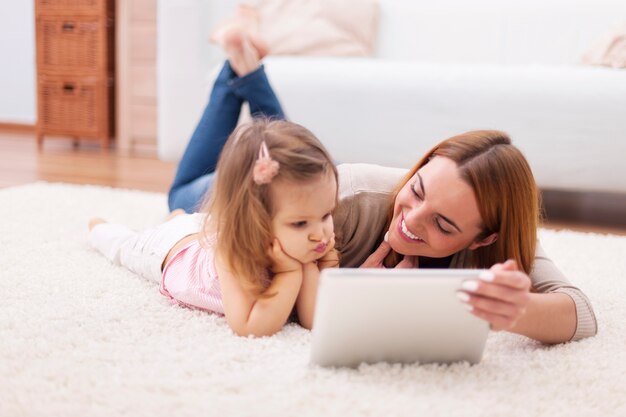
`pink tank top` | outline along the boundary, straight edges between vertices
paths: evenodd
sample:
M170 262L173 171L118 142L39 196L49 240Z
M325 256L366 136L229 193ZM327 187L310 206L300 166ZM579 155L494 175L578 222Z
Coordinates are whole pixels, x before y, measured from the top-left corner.
M161 283L160 292L179 304L186 306L224 315L222 297L215 262L214 250L201 247L199 240L194 240L177 252L164 267Z

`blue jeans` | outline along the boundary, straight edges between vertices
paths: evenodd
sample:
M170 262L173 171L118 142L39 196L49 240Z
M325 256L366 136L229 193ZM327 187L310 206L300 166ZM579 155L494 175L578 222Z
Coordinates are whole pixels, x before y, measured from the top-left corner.
M190 213L198 211L206 193L210 190L216 175L215 169L220 155L226 141L236 126L240 115L242 103L248 101L252 117L265 117L284 120L285 116L277 97L270 85L263 66L241 78L236 75L227 60L224 65L215 82L208 103L179 163L175 177L168 194L168 203L170 211L181 208Z

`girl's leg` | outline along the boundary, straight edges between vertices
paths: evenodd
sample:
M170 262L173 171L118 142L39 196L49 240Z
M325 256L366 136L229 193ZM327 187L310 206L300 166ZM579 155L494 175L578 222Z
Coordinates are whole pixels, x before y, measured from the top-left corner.
M258 69L242 77L230 79L228 83L233 92L243 100L248 102L250 106L250 112L253 117L266 117L274 119L286 119L285 115L281 105L275 93L270 84L262 64Z
M88 237L88 243L113 263L125 267L131 271L149 280L160 283L163 263L168 253L182 238L199 232L201 228L204 217L198 214L194 215L177 216L155 227L138 232L120 224L109 223L100 221L90 223L90 231Z
M207 191L211 188L215 175L214 171L222 149L229 135L236 127L243 101L249 101L252 116L284 119L285 115L264 71L264 67L259 64L260 55L257 43L251 43L242 33L232 33L227 42L227 54L242 76L238 76L230 63L226 62L214 86L210 100L179 164L177 173L169 194L168 202L170 210L182 209L188 212L197 211Z
M151 260L151 254L143 251L144 244L141 234L123 225L108 223L99 223L90 229L88 240L91 246L97 250L114 264L126 267L129 270L151 281L158 283L160 282L160 271L156 268L145 267L152 264L158 265L158 261Z
M266 117L276 119L284 119L285 115L277 98L269 82L261 62L262 58L267 54L267 47L263 41L259 39L247 29L243 29L246 25L239 26L235 24L225 31L223 38L223 47L234 70L240 77L229 80L229 85L235 94L250 104L250 110L253 117Z
M120 265L120 252L121 248L126 242L136 238L139 233L121 224L116 224L100 221L94 224L92 220L89 225L90 231L88 237L89 244L108 259L115 264Z
M188 183L179 185L175 188L171 188L168 198L169 209L172 210L182 209L187 213L192 213L199 212L206 194L212 187L216 175L215 171L201 176Z
M174 181L170 189L168 200L170 210L181 208L190 212L194 210L206 192L212 181L212 176L206 177L214 172L221 151L228 137L237 125L243 100L231 90L228 84L229 80L236 76L227 60L215 82L207 105L178 166Z

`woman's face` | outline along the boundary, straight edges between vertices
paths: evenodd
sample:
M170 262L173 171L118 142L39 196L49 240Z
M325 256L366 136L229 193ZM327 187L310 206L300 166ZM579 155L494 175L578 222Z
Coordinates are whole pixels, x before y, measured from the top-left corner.
M404 186L395 198L393 218L389 228L389 243L393 250L404 255L414 255L438 258L446 257L468 247L474 249L487 243L474 241L482 231L482 221L472 187L460 178L456 163L449 158L437 156L432 159L415 174Z

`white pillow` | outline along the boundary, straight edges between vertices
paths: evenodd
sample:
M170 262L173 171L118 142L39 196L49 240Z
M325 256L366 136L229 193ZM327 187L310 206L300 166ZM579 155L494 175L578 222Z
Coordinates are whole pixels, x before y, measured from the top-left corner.
M596 65L607 66L617 68L626 68L626 24L622 27L614 30L606 34L589 50L583 55L582 62L589 65Z
M235 17L222 22L211 38L215 39L217 31L237 21L252 33L256 34L267 43L271 55L356 56L369 56L373 54L378 27L379 9L378 0L259 0L246 2L238 11Z

